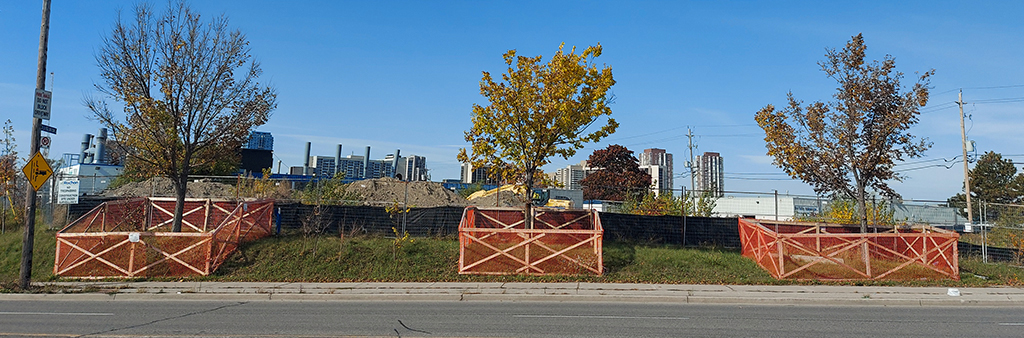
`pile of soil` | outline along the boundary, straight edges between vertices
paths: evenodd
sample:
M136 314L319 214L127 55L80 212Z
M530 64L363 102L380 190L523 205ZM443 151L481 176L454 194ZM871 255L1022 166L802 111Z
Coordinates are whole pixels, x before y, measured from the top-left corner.
M163 177L155 177L145 181L129 183L112 190L105 190L102 195L114 197L175 197L174 189L170 179ZM235 190L233 186L225 184L201 180L187 183L186 198L235 198Z
M474 206L481 207L496 207L496 203L500 207L523 207L526 201L525 197L515 192L502 190L499 196L494 195L481 197L469 200L469 203Z
M469 205L468 201L454 192L444 188L440 183L419 181L409 182L399 180L392 178L382 178L380 179L371 179L354 182L347 186L347 191L356 193L362 196L365 205L384 205L397 202L402 203L406 201L406 191L408 191L408 200L407 204L411 207L425 207L456 206L463 207Z

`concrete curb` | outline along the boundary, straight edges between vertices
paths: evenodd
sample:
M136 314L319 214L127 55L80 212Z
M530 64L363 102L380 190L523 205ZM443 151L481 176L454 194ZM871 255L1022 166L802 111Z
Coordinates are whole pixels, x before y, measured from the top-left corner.
M271 283L249 282L59 282L38 284L67 289L71 293L33 294L0 294L0 300L103 301L179 300L186 301L484 301L575 302L621 302L772 305L843 305L890 306L1024 306L1024 289L1004 287L989 288L888 287L831 286L696 285L585 283ZM76 293L83 290L91 292Z

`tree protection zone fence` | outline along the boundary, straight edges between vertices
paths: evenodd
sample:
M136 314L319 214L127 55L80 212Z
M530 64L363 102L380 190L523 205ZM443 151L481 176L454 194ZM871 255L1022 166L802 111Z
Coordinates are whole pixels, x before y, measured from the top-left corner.
M811 280L895 280L948 279L959 280L958 253L957 244L959 237L957 233L927 226L908 226L893 228L884 228L886 232L872 233L859 233L859 226L813 223L739 219L739 226L743 255L754 260L774 277L780 279Z
M515 274L545 275L556 274L586 274L601 275L603 271L602 242L603 230L598 213L592 210L560 210L541 208L534 209L533 229L526 228L525 215L523 209L503 208L479 208L471 206L465 209L459 228L460 247L459 274L487 274L492 275Z
M171 232L175 200L166 198L133 198L123 200L104 202L57 233L54 275L66 277L144 277L208 275L216 270L241 243L270 235L272 230L274 200L241 202L200 199L186 199L183 215L181 232Z

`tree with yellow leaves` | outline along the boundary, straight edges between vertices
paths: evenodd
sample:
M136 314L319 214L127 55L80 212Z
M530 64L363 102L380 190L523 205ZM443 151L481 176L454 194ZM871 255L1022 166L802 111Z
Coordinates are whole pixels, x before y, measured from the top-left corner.
M811 184L817 193L827 193L856 200L861 231L866 233L868 216L865 200L866 190L871 188L886 198L899 198L899 194L888 186L887 181L893 180L900 181L904 177L893 171L894 162L919 157L932 145L925 139L920 139L908 132L909 128L918 122L919 108L925 106L929 97L929 78L934 74L934 70L923 73L908 92L899 84L904 74L895 70L895 59L888 55L881 61L865 62L866 47L862 35L858 34L851 39L843 50L828 49L825 61L818 63L824 72L839 84L833 102L815 102L805 106L789 92L787 106L779 111L771 104L756 113L755 119L766 135L767 154L790 176Z
M85 103L99 121L107 127L129 156L128 164L141 172L168 177L172 181L177 199L172 227L175 232L181 231L183 207L189 174L214 166L222 157L233 156L252 129L265 123L276 104L276 94L273 88L259 84L257 80L262 71L251 55L247 39L241 32L229 30L226 17L221 16L207 22L183 2L169 2L169 8L159 17L147 4L139 4L127 22L118 19L110 36L105 38L96 58L104 83L95 85L100 92L123 105L124 117L113 112L102 99L87 98Z
M516 50L510 50L502 55L508 70L497 83L485 70L480 85L481 93L490 103L485 106L473 104L472 128L465 133L465 140L471 143L471 152L461 148L457 158L463 163L472 163L474 167L488 167L508 181L521 184L528 193L540 180L540 168L549 163L552 155L568 159L587 142L596 142L614 132L618 125L610 116L613 97L608 91L615 83L610 65L598 66L594 60L602 54L601 44L587 48L579 55L574 47L565 53L563 43L547 63L542 63L542 56L530 57L518 55ZM588 132L589 127L602 121L601 116L609 116L598 130ZM532 225L530 214L531 203L526 202L527 227Z

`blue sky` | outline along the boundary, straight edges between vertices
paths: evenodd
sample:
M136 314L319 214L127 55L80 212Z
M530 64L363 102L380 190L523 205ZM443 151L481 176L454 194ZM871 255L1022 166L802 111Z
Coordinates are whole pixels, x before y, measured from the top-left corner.
M275 134L275 153L285 166L301 165L304 143L311 140L314 154L333 156L337 144L343 144L345 153L361 154L366 145L372 146L374 159L400 148L403 155L425 155L434 180L459 177L456 152L466 145L462 133L469 128L472 103L486 104L478 89L482 71L503 73L502 52L516 48L521 55L552 55L560 43L581 48L601 42L605 52L597 61L612 66L615 77L613 116L621 125L617 133L578 152L569 160L555 159L546 171L584 160L594 150L615 143L637 152L653 147L666 149L675 156L677 176L688 156L686 129L694 131L695 153L718 152L725 158L726 190L811 194L809 185L789 179L765 157L763 134L752 119L755 112L767 104L783 105L788 90L804 101L829 100L836 86L817 66L827 48L840 48L855 34L864 33L871 60L893 54L908 86L914 82L914 72L935 69L932 100L912 132L935 143L924 158L896 167L910 178L892 185L907 199L942 200L962 190L962 164L945 162L961 153L956 91L963 87L968 130L979 151L995 151L1024 163L1024 101L1024 38L1024 2L941 2L937 1L809 2L487 1L309 1L196 1L191 5L206 16L228 15L232 26L246 33L265 73L261 79L277 87L279 106L262 130ZM130 13L135 1L52 1L48 72L54 72L52 125L58 129L50 157L77 150L83 133L95 133L99 126L80 102L86 95L96 95L92 85L101 81L93 55L112 26L118 9ZM0 120L12 119L23 157L27 152L35 80L41 1L2 0L0 12ZM689 176L676 177L676 187L689 186Z

